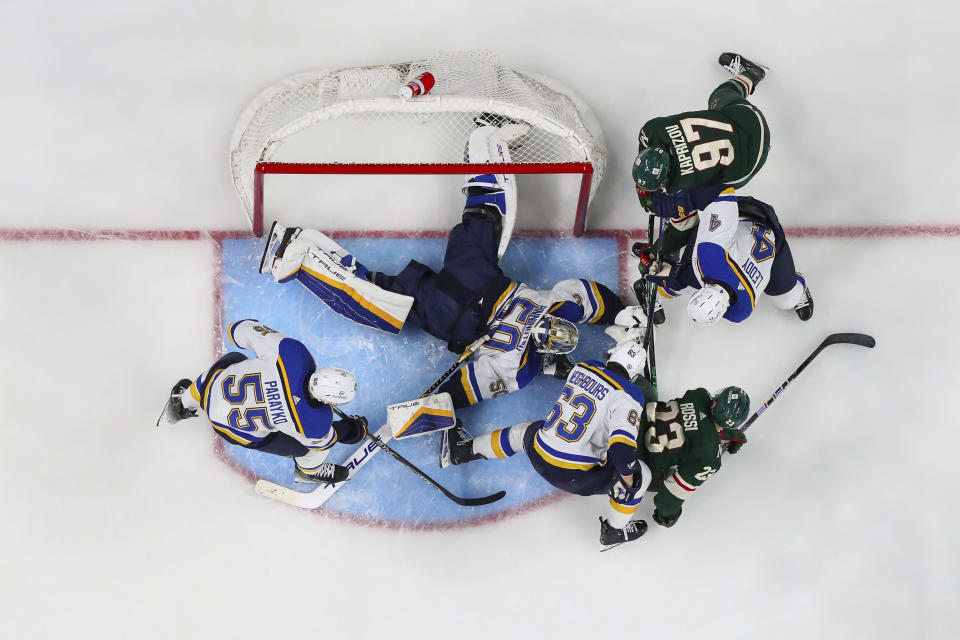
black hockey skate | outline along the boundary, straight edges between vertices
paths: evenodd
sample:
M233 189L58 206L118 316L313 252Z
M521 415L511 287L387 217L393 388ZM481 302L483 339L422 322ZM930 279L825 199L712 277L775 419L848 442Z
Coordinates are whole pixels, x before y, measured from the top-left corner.
M649 287L645 278L640 278L633 283L633 287L639 303L644 309L648 309L648 291ZM659 298L655 298L654 303L653 324L656 326L662 325L665 321L665 313Z
M301 227L292 227L286 228L279 226L277 221L274 221L271 226L270 231L267 235L267 241L261 259L259 269L260 274L269 272L273 261L272 259L268 261L268 257L278 258L282 258L286 247L293 238L301 231Z
M742 74L751 80L755 85L764 79L767 67L753 62L736 53L724 52L719 56L718 61L721 66L734 76Z
M801 321L807 321L811 319L814 311L814 302L809 290L809 287L804 287L803 296L798 304L794 306L794 310Z
M441 468L462 464L475 460L484 459L482 455L474 453L470 436L463 427L461 421L457 419L455 425L451 428L442 432L441 437L441 447L439 464Z
M294 480L297 482L303 482L329 484L333 484L347 480L349 476L349 468L332 463L323 463L316 472L309 474L302 471L299 467L295 467L295 473Z
M601 551L606 551L626 542L632 541L638 539L646 533L648 527L646 521L642 520L635 520L631 521L622 529L615 528L608 523L605 518L600 517L601 529L600 535Z
M183 405L181 399L183 393L187 391L193 382L189 379L181 379L172 388L168 399L156 424L158 427L162 424L174 424L181 420L197 416L196 410L190 409L186 409Z

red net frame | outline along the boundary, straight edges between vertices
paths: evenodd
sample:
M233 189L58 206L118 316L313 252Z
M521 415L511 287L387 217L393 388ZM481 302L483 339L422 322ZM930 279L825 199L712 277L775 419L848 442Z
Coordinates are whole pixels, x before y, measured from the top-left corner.
M544 163L493 163L480 165L467 163L428 163L416 164L394 163L314 163L258 162L254 172L253 205L253 231L256 236L262 236L264 227L264 176L268 174L293 175L415 175L474 174L481 165L485 172L512 174L581 174L581 181L576 207L573 231L574 238L582 236L586 229L586 216L594 173L593 165L588 162Z

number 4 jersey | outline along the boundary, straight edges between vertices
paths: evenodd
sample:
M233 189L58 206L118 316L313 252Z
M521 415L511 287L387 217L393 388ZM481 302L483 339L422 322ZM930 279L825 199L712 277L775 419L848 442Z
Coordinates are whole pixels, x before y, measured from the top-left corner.
M656 490L655 506L664 518L671 519L680 515L684 500L691 496L698 487L720 468L720 437L711 415L712 398L706 389L699 388L686 392L682 397L666 402L651 403L646 406L640 432L641 445L637 447L638 456L650 467L654 477L650 490Z
M668 194L710 185L740 187L746 184L764 164L770 147L768 127L760 111L726 82L711 95L710 104L716 106L708 110L693 111L651 119L641 128L639 151L649 147L660 147L670 153L670 173L663 188Z

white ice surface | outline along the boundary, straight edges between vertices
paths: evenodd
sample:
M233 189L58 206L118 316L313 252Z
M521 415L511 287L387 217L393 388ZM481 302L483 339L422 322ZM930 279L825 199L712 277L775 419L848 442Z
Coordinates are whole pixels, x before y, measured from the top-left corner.
M795 239L793 251L812 283L818 314L805 325L765 304L747 324L702 330L672 320L658 335L658 367L664 394L737 380L761 402L827 332L854 330L876 335L875 351L835 346L821 356L750 431L750 444L696 495L675 529L654 528L645 540L603 555L596 553L597 515L604 501L570 497L534 512L485 526L433 532L362 528L255 497L250 482L216 458L208 429L153 429L163 396L180 373L204 367L213 358L213 241L0 241L0 287L6 340L0 358L5 419L0 424L0 638L157 638L372 637L569 638L588 634L671 638L951 638L956 636L959 566L953 468L960 442L952 405L957 382L956 293L949 277L958 237ZM644 227L628 178L639 126L649 117L699 107L722 77L714 61L718 51L741 50L773 68L755 96L773 130L770 160L748 191L774 203L787 226L958 223L951 197L958 143L957 7L947 2L804 2L787 7L738 0L665 4L560 2L271 3L221 0L201 3L8 3L0 7L0 57L5 85L0 117L3 229L243 229L244 221L227 172L226 147L236 118L250 97L277 78L308 68L414 59L441 49L490 47L515 67L544 72L575 88L594 108L607 136L610 172L590 213L593 227ZM682 320L681 306L667 304L671 319Z

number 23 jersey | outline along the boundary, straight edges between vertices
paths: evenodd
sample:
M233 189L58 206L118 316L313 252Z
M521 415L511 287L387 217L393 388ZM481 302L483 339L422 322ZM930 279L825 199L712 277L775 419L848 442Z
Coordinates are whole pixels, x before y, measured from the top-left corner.
M662 477L663 483L655 498L655 505L663 517L670 518L680 515L683 501L691 496L698 487L720 468L720 438L710 412L713 401L707 389L699 388L687 392L679 398L664 402L647 404L640 432L640 443L638 453L651 469L655 478Z

